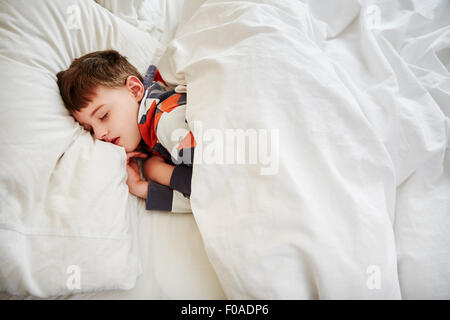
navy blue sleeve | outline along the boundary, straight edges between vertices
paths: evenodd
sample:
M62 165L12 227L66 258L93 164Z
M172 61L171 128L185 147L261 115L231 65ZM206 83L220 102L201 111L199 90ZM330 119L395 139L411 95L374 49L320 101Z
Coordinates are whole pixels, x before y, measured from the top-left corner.
M146 210L172 211L173 190L166 186L160 184L149 179L148 186L148 190L146 202Z
M182 165L178 165L174 168L170 181L170 188L174 189L182 193L186 196L190 197L191 191L192 170L191 166Z

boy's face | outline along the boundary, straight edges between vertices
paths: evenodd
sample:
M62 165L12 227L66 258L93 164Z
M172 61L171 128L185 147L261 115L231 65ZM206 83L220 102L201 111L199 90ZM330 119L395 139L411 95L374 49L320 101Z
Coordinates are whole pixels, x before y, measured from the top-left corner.
M95 95L91 102L82 110L73 114L73 117L87 130L92 132L97 139L112 143L124 147L126 152L130 152L135 150L139 144L141 137L137 121L139 105L144 93L144 88L138 77L130 76L123 87L117 88L111 88L100 86L95 90Z

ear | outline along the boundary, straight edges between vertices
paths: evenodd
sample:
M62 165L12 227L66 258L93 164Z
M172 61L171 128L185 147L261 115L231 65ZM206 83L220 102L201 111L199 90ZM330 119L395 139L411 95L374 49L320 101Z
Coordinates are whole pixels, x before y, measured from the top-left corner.
M139 103L142 99L144 94L144 87L141 81L135 76L128 76L125 84L127 88L132 94L136 99Z

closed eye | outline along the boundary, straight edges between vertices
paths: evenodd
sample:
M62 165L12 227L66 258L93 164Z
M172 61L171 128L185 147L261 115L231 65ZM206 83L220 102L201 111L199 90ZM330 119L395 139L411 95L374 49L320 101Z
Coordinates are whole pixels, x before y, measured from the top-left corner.
M106 120L106 119L108 115L108 113L107 113L102 117L99 119L102 121Z

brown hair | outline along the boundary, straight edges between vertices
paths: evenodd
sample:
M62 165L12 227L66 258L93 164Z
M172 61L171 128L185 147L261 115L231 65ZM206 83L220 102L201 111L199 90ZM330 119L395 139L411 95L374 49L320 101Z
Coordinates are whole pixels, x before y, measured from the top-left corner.
M67 70L57 73L57 82L65 107L72 113L78 111L86 107L93 97L98 86L103 86L113 88L124 86L128 76L137 76L142 83L143 81L142 76L133 65L128 62L126 58L114 50L107 50L105 51L98 51L87 54L79 58L75 59Z

